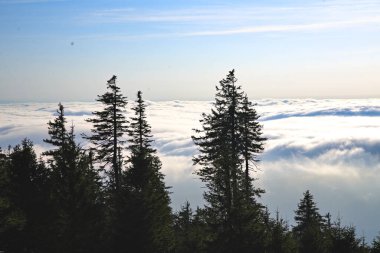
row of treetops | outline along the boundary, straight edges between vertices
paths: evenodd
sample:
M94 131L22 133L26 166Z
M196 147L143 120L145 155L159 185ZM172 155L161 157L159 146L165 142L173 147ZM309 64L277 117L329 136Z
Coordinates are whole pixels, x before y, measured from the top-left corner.
M374 240L371 248L364 241L357 238L354 227L342 226L340 220L332 222L329 215L321 215L310 192L306 191L295 212L295 225L291 228L277 213L275 218L271 218L267 208L258 201L265 190L253 186L255 179L253 175L266 140L262 135L262 126L258 121L259 117L253 104L239 86L233 69L216 87L215 99L210 113L202 113L200 129L194 130L193 140L199 151L193 158L194 165L198 166L195 173L204 184L206 189L203 195L206 204L193 212L188 202L177 212L173 213L170 206L169 188L165 185L161 162L152 145L153 138L146 114L146 105L139 90L136 102L132 108L133 116L127 120L125 113L128 100L122 94L116 82L116 75L107 81L107 91L96 99L102 104L102 110L93 112L93 117L86 120L92 124L91 133L83 136L89 143L89 148L80 147L75 140L74 127L67 128L63 105L59 104L56 118L48 123L49 138L44 141L54 147L43 153L44 159L37 160L32 143L26 139L7 153L0 152L0 251L11 252L164 252L226 252L301 253L380 252L380 237Z

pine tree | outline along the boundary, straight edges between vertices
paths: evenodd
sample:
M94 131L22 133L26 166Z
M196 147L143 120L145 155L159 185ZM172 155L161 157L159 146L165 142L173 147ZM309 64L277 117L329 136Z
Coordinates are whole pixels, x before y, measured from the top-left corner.
M53 225L53 231L55 236L50 240L54 242L51 250L58 252L86 252L95 250L98 242L100 223L102 219L102 209L103 203L100 179L98 174L91 165L91 157L84 152L75 142L74 126L67 131L63 105L59 104L58 114L54 121L48 123L49 134L50 138L43 140L47 143L52 144L55 148L44 153L49 159L49 166L51 173L51 201L54 209Z
M133 248L135 252L167 252L173 247L172 236L172 220L168 187L165 186L164 180L164 176L161 171L161 163L155 151L151 146L152 138L150 126L147 121L145 112L146 108L145 102L142 98L142 93L138 91L136 103L132 109L135 115L131 119L129 134L130 151L129 164L128 170L125 175L126 179L125 187L127 191L128 198L126 203L129 207L127 210L127 216L129 216L128 225L132 229L127 237L129 247Z
M276 218L275 219L271 219L270 224L270 239L267 252L270 253L289 253L296 252L297 250L297 245L289 229L287 222L283 220L283 219L279 217L279 213L277 210L276 214Z
M123 147L125 140L122 139L127 130L127 121L124 115L127 103L126 98L121 93L120 89L116 83L116 76L113 76L107 83L107 92L102 95L99 95L97 101L102 103L105 108L101 111L92 112L95 117L87 120L93 124L92 135L83 137L87 139L95 146L96 159L106 165L110 164L112 168L111 178L111 183L116 191L117 193L120 189L121 181L121 173L122 169L120 165L120 159L121 153L119 152Z
M13 149L11 149L9 155L1 154L0 165L0 218L0 248L8 252L31 252L40 251L44 249L47 228L48 224L46 220L49 213L48 207L47 174L45 168L37 162L36 155L31 141L24 139L20 145L16 145Z
M259 117L255 109L253 103L249 101L247 96L245 96L242 101L241 110L239 116L239 123L240 131L242 136L242 140L241 151L244 159L245 167L245 177L244 181L245 185L245 189L247 193L247 196L251 196L249 192L252 188L252 180L253 180L250 176L250 170L256 168L256 163L260 161L257 156L259 153L263 152L264 148L263 144L266 138L262 137L262 125L260 125L258 121ZM255 190L255 194L259 196L265 192L259 188Z
M341 226L341 217L338 217L337 221L333 222L330 221L330 216L328 213L327 218L327 223L324 228L325 238L325 244L327 247L327 252L336 253L350 253L359 252L360 244L361 240L356 237L356 231L354 226Z
M196 252L195 244L192 240L191 231L192 226L193 214L192 210L190 207L190 203L187 201L184 206L181 206L181 209L174 216L175 243L175 252L180 253L187 253Z
M60 102L58 105L57 116L52 123L52 121L48 121L48 133L50 137L50 139L44 139L44 143L45 142L52 145L56 147L61 147L61 149L54 150L50 150L43 153L44 155L51 156L59 156L59 152L63 152L67 147L68 139L68 132L66 128L66 124L67 122L64 116L64 108L63 106Z
M219 84L216 88L215 102L210 114L202 114L202 130L194 130L198 136L192 136L194 142L198 147L200 154L194 157L194 163L202 166L196 173L206 185L209 190L203 194L206 201L207 222L215 232L213 241L210 246L211 250L222 252L229 252L233 251L245 252L251 250L261 240L257 238L252 238L260 235L259 231L262 227L262 206L257 204L256 200L262 190L254 190L251 183L252 179L249 173L249 162L257 160L257 156L262 150L261 126L256 122L257 118L251 104L247 102L240 86L236 86L236 80L233 69ZM252 250L260 250L258 247Z
M207 225L204 219L204 210L198 207L194 213L190 206L190 202L186 202L177 213L174 214L174 221L175 243L175 250L174 252L178 253L207 252L205 245L208 240L208 231Z
M304 194L303 198L298 205L298 208L295 212L295 216L296 226L293 227L293 231L295 235L299 242L299 253L321 253L326 251L326 247L324 245L323 230L323 226L324 220L320 214L312 195L308 189Z

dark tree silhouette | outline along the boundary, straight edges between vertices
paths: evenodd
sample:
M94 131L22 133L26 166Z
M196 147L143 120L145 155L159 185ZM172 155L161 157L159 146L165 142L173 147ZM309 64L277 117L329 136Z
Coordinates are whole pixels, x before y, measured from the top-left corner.
M46 248L46 240L48 233L49 209L49 205L47 181L48 177L46 169L40 164L37 161L32 142L24 138L21 145L17 145L12 149L10 149L8 155L0 153L0 248L8 252L36 252Z
M239 130L241 134L242 138L242 142L240 147L245 164L245 177L244 181L245 185L245 190L248 196L252 195L249 191L253 188L252 182L253 178L250 177L250 172L251 168L256 169L256 164L259 160L257 155L262 152L263 152L264 148L263 142L267 140L262 135L262 125L258 122L259 116L258 116L253 103L249 101L247 96L245 96L242 101L241 108L239 112ZM260 189L256 189L255 192L258 195L265 192Z
M152 138L150 126L147 121L145 112L146 106L141 94L140 90L137 95L136 105L132 109L135 115L131 119L129 134L129 150L130 148L129 166L125 176L126 180L125 186L127 190L128 199L126 203L129 208L126 216L130 216L127 223L131 230L126 239L128 242L129 247L133 248L135 252L168 252L173 246L172 221L169 193L164 181L164 176L161 172L161 163L153 148L151 146Z
M372 245L371 253L380 253L380 235L378 236L373 240Z
M125 140L122 139L127 130L127 121L124 115L127 102L126 98L121 93L120 89L116 83L116 76L113 76L107 83L107 92L102 95L99 95L97 101L102 103L104 110L93 112L94 117L87 120L93 124L92 135L90 136L83 136L95 145L94 151L96 155L96 160L102 162L104 165L111 164L112 168L111 178L111 182L116 191L119 191L121 183L120 181L121 175L121 153L120 151L123 147Z
M64 114L64 107L59 103L58 115L53 122L49 121L48 126L50 138L43 141L52 145L56 148L43 153L50 157L48 165L51 172L51 190L50 192L54 215L52 223L54 237L50 240L55 242L53 250L56 252L84 252L95 251L98 245L98 240L100 233L103 205L100 177L91 164L91 157L86 154L75 142L74 127L72 126L68 132L66 129L66 120Z
M216 93L214 105L210 114L202 114L202 130L195 130L197 136L192 136L194 143L198 146L200 154L194 157L194 163L201 166L197 173L209 190L203 194L206 201L207 222L215 233L210 248L215 251L222 252L229 252L233 251L246 252L255 248L259 251L259 235L262 206L256 203L256 198L263 192L259 189L255 191L251 185L252 179L248 172L249 168L248 162L257 160L257 156L262 150L261 126L256 123L257 117L251 104L247 102L240 86L236 85L236 80L233 69L219 84L216 88Z
M208 236L210 235L205 222L204 218L204 214L203 210L198 207L195 213L191 208L189 202L186 202L179 211L174 214L174 220L175 242L175 252L178 253L207 252L206 244L205 242L209 240Z
M298 205L298 208L295 212L295 216L296 226L292 227L296 237L299 241L299 253L318 253L325 252L326 248L324 244L323 233L323 226L324 222L323 218L320 214L312 195L308 189L304 194Z
M279 216L279 212L277 210L276 214L276 218L270 220L270 225L269 227L270 233L268 245L266 252L271 253L290 253L297 252L297 244L290 231L289 232L289 227L286 221L285 221Z

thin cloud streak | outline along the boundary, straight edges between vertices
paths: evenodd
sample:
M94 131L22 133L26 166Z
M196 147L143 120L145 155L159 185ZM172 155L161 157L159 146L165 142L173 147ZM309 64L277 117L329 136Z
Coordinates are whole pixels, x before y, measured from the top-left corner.
M190 37L213 36L223 36L244 34L267 33L303 32L307 32L324 31L336 29L346 29L369 25L380 25L380 17L375 17L373 18L369 18L357 20L341 21L334 22L316 23L296 25L274 25L247 27L241 27L233 29L200 31L179 33L156 33L136 35L130 34L101 34L89 36L82 36L81 39L94 39L105 40L124 41L143 39L163 38L178 37Z
M363 27L377 28L380 23L380 2L374 1L330 1L332 2L308 5L275 7L269 6L256 6L252 5L240 6L209 6L180 9L163 10L159 9L118 8L94 11L78 18L78 22L83 22L89 25L100 24L138 24L143 27L138 33L134 32L127 34L120 32L112 34L99 34L92 37L107 40L123 40L182 37L203 36L223 36L243 34L299 32L312 32ZM151 26L158 23L162 32L157 31L156 27Z
M346 18L353 17L359 14L364 14L374 16L378 15L380 5L378 1L330 1L332 2L308 5L292 6L282 6L278 7L249 5L241 6L220 5L212 6L205 6L196 8L164 10L158 9L117 8L111 9L99 10L88 14L83 20L88 20L89 22L108 23L128 23L132 22L149 23L158 23L199 22L211 21L240 22L245 22L255 20L301 19L310 20L314 18L320 19L327 18L332 19L337 14L342 15Z
M348 21L329 22L323 23L317 23L297 25L276 25L252 27L240 28L227 30L211 31L193 32L181 34L184 36L211 36L224 35L243 34L254 33L277 32L298 32L324 30L355 27L363 25L374 24L380 24L380 18L370 18L368 19Z
M170 11L154 10L147 10L131 8L127 8L111 9L99 11L89 14L93 18L89 20L86 16L86 20L97 23L128 23L132 22L149 23L163 22L167 23L190 22L192 23L197 22L215 22L226 21L259 20L271 19L275 18L274 14L285 13L290 11L297 12L306 10L302 7L262 8L264 7L258 8L249 7L241 8L235 8L216 6L210 6L206 8L175 9Z

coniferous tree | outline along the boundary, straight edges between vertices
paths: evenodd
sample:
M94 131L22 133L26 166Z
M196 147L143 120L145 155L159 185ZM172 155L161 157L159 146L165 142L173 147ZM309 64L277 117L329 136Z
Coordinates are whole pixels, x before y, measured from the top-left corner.
M380 253L380 235L379 235L373 240L372 245L372 247L370 252L373 253Z
M91 165L91 157L84 152L75 142L74 127L72 126L69 131L66 128L66 119L64 115L64 109L63 105L59 104L58 114L56 118L48 123L48 130L50 138L43 141L53 145L55 149L47 151L44 154L49 157L49 166L51 173L51 200L53 207L52 227L54 236L51 240L53 243L51 251L59 252L84 252L95 251L99 245L99 240L102 216L103 203L100 179L98 174Z
M129 149L130 151L129 166L125 176L126 178L125 186L127 198L127 203L128 207L126 216L128 217L127 225L131 228L126 239L129 247L133 248L135 252L168 252L173 248L172 220L169 193L164 181L164 176L161 171L161 163L155 151L151 146L152 139L151 128L147 121L145 112L146 108L145 102L142 98L142 93L138 91L136 104L132 109L135 115L131 119L129 134Z
M324 221L322 216L319 214L319 210L315 203L312 195L308 189L304 194L303 198L298 205L298 208L295 212L295 216L296 226L293 227L293 231L299 243L299 253L321 253L326 251L326 248L324 244L323 229L323 225Z
M270 224L270 237L269 246L267 252L274 253L292 253L297 251L297 245L289 229L287 222L283 220L283 219L279 217L279 213L277 210L276 214L276 218L275 219L271 219Z
M333 253L353 253L359 251L360 241L356 236L355 227L351 226L341 226L341 219L339 216L336 222L331 223L330 219L330 215L328 213L327 220L327 224L325 230L325 237L326 245L328 249L327 251Z
M250 190L253 189L252 182L253 179L250 176L250 171L252 167L256 168L256 164L259 160L257 155L262 152L263 152L264 148L263 143L267 138L262 137L262 125L258 122L259 116L258 116L253 103L249 101L247 96L243 97L239 118L239 124L240 130L242 137L242 141L241 150L243 157L245 165L244 164L245 170L245 177L244 181L247 194L247 196L251 196ZM255 189L255 194L259 196L264 192L263 190L258 188L259 189Z
M190 206L190 202L186 202L177 213L174 214L174 221L175 243L175 248L174 252L178 253L203 252L208 252L206 246L208 240L209 234L208 227L205 220L204 210L198 207L194 213Z
M188 201L182 207L174 216L174 220L175 242L175 252L180 253L186 253L197 252L196 243L193 241L192 232L193 212Z
M198 207L194 213L190 206L190 202L186 202L177 213L174 214L174 224L175 244L175 248L174 252L179 253L186 253L195 252L204 253L208 252L206 245L209 240L209 234L208 227L206 223L204 210Z
M46 231L48 224L46 220L48 212L47 172L45 168L37 162L36 155L31 141L24 139L21 144L14 147L8 155L0 154L0 215L0 248L8 252L31 252L42 251L45 247Z
M112 168L110 180L113 188L118 192L121 184L121 173L122 169L120 165L121 150L125 142L123 136L127 130L127 121L124 114L127 103L126 97L124 97L116 83L116 76L113 76L107 83L107 92L102 95L99 95L97 101L102 103L105 108L101 111L93 112L94 118L88 119L87 121L93 123L92 136L83 136L95 145L96 160L100 161L105 165L110 164Z
M2 150L0 146L0 247L3 251L6 247L7 241L6 237L7 238L6 234L9 229L9 220L13 220L8 218L11 209L10 208L10 202L8 189L9 189L8 157Z
M255 123L257 118L251 104L247 103L240 86L236 86L236 80L233 69L219 84L216 88L217 92L214 105L210 114L202 114L202 130L196 130L197 136L192 137L194 142L199 148L200 154L194 157L194 163L201 166L197 173L209 190L203 194L207 203L206 207L207 221L214 233L210 246L210 250L220 252L229 252L233 251L246 252L253 250L260 251L261 231L264 227L262 219L263 207L257 203L256 199L262 191L254 189L251 184L252 179L249 173L249 161L257 161L257 154L262 151L261 127Z

